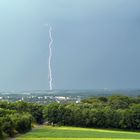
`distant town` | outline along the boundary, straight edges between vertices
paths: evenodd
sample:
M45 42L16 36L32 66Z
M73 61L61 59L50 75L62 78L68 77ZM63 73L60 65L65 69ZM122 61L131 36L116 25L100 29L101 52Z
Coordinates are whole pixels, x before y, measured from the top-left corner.
M65 94L65 95L56 94L56 95L53 93L41 91L40 92L34 91L30 92L24 91L26 92L0 92L0 100L6 101L10 101L14 102L15 101L19 101L34 102L44 104L48 104L53 102L64 103L72 102L75 103L79 103L81 101L81 97L76 95L69 95Z
M12 101L10 102L19 101L34 102L44 104L48 104L53 102L64 103L72 102L75 103L80 103L81 100L85 98L96 96L109 96L114 94L117 95L122 95L135 96L139 96L140 94L140 90L114 90L103 89L99 90L55 90L49 91L45 90L27 91L19 91L21 92L13 91L8 92L4 91L0 91L0 100L5 101Z

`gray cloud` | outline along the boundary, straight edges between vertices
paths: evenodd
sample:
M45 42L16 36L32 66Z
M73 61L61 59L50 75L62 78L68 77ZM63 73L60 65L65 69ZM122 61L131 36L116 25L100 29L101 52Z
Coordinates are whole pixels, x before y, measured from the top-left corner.
M49 23L53 26L54 48L53 66L54 70L53 71L55 82L55 88L60 89L76 89L110 88L138 88L140 81L139 71L140 71L139 59L140 43L139 36L140 38L140 29L139 25L140 21L140 0L118 0L114 1L110 0L85 0L87 1L75 0L68 1L62 0L20 0L22 1L16 0L11 1L7 0L2 0L0 3L0 76L0 89L11 90L48 89L48 70L47 66L48 60L48 46L49 40L48 33L48 29L43 26L44 24Z

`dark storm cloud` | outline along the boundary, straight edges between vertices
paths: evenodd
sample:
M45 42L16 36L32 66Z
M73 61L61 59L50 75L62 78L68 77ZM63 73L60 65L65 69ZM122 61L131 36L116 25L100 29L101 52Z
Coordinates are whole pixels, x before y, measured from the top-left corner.
M49 40L48 35L48 29L42 25L49 23L53 26L54 48L53 64L54 84L56 89L70 89L116 88L139 88L140 78L139 74L140 68L139 62L140 56L139 54L140 50L140 1L138 0L91 0L73 0L69 1L63 0L12 0L14 1L6 0L2 0L0 3L0 26L1 30L0 35L0 88L10 90L48 89L48 44Z

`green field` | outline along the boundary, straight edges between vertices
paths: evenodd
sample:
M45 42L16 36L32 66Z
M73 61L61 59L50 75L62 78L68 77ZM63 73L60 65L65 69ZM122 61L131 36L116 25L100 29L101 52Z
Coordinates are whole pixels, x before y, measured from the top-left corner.
M95 129L84 128L68 127L59 127L43 126L28 133L17 138L15 139L18 140L140 140L140 133L136 132L132 132L118 131L109 130Z

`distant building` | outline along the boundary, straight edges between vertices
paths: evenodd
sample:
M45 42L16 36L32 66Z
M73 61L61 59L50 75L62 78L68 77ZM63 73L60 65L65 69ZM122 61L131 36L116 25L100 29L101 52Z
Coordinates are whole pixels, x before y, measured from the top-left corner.
M81 98L79 96L76 102L76 103L80 103L81 102Z

